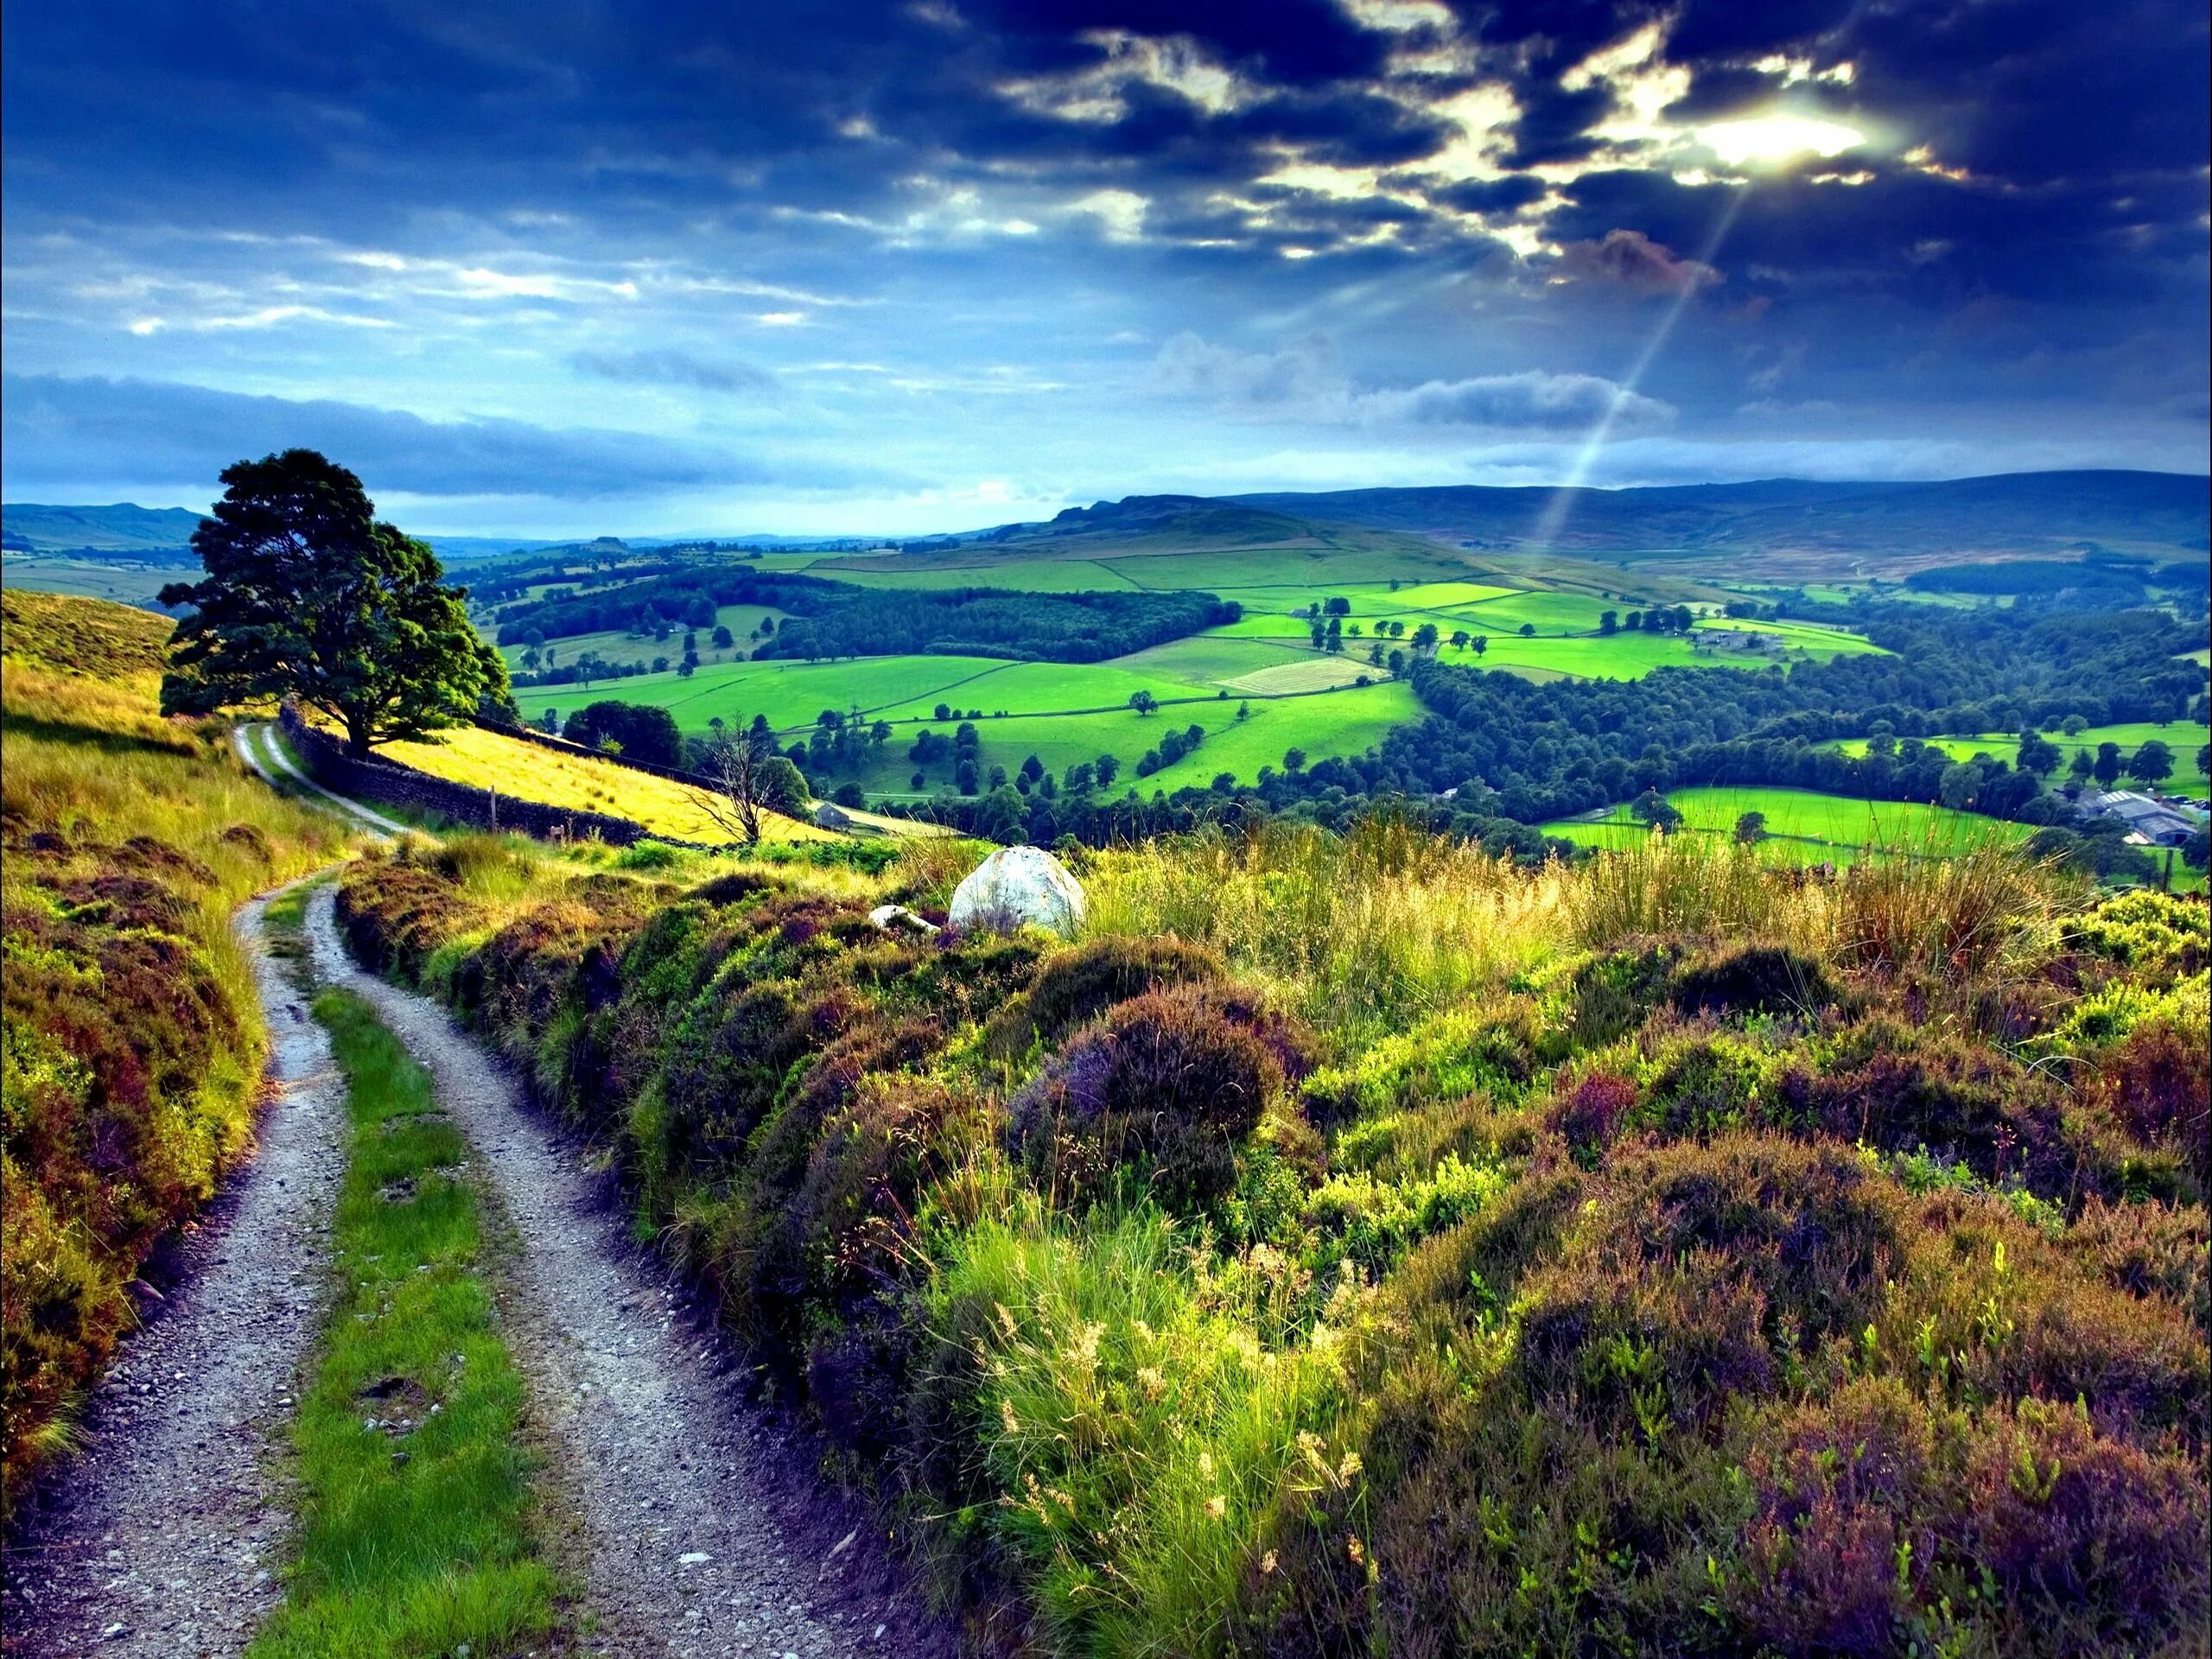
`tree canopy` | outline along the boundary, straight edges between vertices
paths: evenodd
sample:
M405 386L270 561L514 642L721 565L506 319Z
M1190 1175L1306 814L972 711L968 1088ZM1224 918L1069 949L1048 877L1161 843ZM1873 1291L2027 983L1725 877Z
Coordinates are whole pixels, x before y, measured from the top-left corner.
M445 584L441 564L429 546L378 519L358 476L313 450L294 449L225 469L226 493L191 542L207 574L201 582L168 584L158 595L162 605L190 608L176 631L161 694L164 714L199 714L286 696L327 714L344 726L349 753L360 757L378 743L423 737L467 719L485 696L505 694L508 676L500 656L480 639L465 613L466 590Z

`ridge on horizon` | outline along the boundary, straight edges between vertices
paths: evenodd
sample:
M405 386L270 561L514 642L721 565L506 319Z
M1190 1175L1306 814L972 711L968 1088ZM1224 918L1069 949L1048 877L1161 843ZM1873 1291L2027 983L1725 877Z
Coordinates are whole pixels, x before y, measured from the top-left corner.
M2069 468L1968 474L1941 479L1818 479L1784 474L1757 479L1656 485L1392 485L1319 490L1249 491L1217 495L1143 491L1067 507L1052 519L1018 520L953 531L865 531L798 535L767 531L598 531L532 536L421 529L415 532L448 545L481 550L518 551L612 539L642 547L702 540L782 543L799 549L846 541L923 541L935 544L1048 530L1052 526L1229 506L1268 511L1313 522L1444 536L1456 533L1452 524L1416 522L1446 508L1515 510L1566 493L1609 516L1642 505L1747 511L1834 507L1854 499L1923 503L1949 491L2024 506L2031 497L2038 514L2068 506L2067 494L2097 498L2071 504L2081 512L2152 512L2160 521L2137 526L2158 542L2193 533L2175 514L2212 522L2212 474L2125 468ZM191 531L180 521L201 516L190 507L144 507L130 501L96 505L28 502L0 503L10 552L63 550L71 542L23 528L23 518L80 523L105 538L73 544L105 550L182 549ZM2098 538L2094 530L2044 526L2038 538ZM1504 523L1478 526L1491 535L1513 536ZM1593 532L1570 524L1563 544ZM2127 539L2126 527L2114 525L2101 533Z

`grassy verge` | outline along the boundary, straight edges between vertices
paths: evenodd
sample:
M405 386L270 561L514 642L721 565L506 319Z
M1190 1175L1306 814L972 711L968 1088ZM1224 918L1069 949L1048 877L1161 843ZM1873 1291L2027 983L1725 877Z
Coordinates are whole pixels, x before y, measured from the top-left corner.
M315 1004L349 1083L350 1167L338 1205L334 1243L339 1291L323 1353L294 1433L306 1503L287 1601L249 1650L256 1656L356 1656L503 1652L556 1626L556 1579L537 1551L531 1459L522 1445L523 1386L497 1331L492 1298L478 1268L484 1245L476 1192L459 1172L466 1146L457 1130L435 1112L429 1077L358 997L327 991ZM296 896L272 905L272 920L297 915Z

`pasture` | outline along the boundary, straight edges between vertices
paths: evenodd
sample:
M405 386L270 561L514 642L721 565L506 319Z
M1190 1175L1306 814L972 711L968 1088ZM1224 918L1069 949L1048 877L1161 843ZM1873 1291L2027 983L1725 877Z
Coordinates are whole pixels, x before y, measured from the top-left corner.
M1767 833L1785 854L1802 854L1807 861L1847 862L1860 855L1950 856L1988 842L2012 842L2026 839L2030 827L1918 803L1866 800L1795 789L1747 787L1690 787L1673 791L1666 798L1683 817L1683 833L1732 836L1740 816L1753 810L1765 814ZM1556 820L1541 826L1544 831L1588 847L1618 848L1639 844L1650 831L1620 805L1593 819Z
M988 716L976 721L982 766L1004 766L1011 775L1032 753L1057 778L1070 766L1111 753L1122 767L1111 794L1133 787L1141 793L1205 786L1224 771L1242 783L1254 781L1263 765L1281 769L1286 750L1302 748L1312 760L1363 753L1397 724L1421 718L1422 711L1408 684L1383 681L1369 686L1274 700L1229 698L1171 706L1147 718L1126 709L1090 715ZM919 728L903 728L858 776L868 794L911 798L936 793L954 782L954 762L949 756L922 766L925 782L918 790L910 781L918 766L908 756L917 729L932 730L950 737L953 725L931 721ZM1206 733L1198 749L1144 779L1135 777L1136 761L1170 730L1181 731L1195 722ZM1244 720L1236 718L1240 704L1249 709ZM817 785L844 781L842 774Z

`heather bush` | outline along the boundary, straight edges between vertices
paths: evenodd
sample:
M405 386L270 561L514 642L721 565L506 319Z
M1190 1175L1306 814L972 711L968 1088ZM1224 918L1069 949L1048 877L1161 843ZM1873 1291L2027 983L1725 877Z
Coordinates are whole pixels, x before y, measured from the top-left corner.
M1012 1142L1039 1185L1058 1199L1082 1204L1122 1185L1124 1171L1172 1213L1192 1214L1217 1203L1236 1185L1238 1151L1259 1124L1264 1107L1304 1058L1296 1032L1228 989L1198 987L1150 994L1121 1004L1073 1040L1009 1106Z
M1688 1015L1738 1016L1760 1014L1808 1015L1834 1001L1835 990L1821 963L1782 945L1751 944L1707 952L1683 964L1671 977L1667 994L1675 1010Z
M1007 1058L1018 1058L1038 1042L1056 1043L1115 1004L1150 992L1222 978L1225 971L1218 952L1173 937L1132 939L1111 936L1092 939L1046 958L1026 991L1010 997L990 1017L985 1042L990 1052Z

